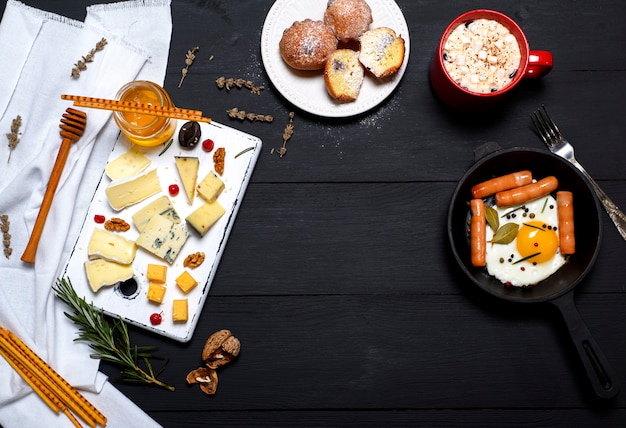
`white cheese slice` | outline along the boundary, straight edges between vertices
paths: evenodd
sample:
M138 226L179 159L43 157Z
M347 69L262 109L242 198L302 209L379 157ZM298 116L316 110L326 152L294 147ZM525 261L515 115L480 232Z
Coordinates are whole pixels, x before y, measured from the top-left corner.
M189 236L189 232L184 224L179 224L175 223L161 215L154 215L145 226L136 241L137 245L143 248L147 251L171 264L173 263Z
M212 202L207 202L194 211L188 216L186 218L187 223L203 237L209 230L224 214L225 210L217 200Z
M149 166L151 162L149 158L145 156L145 154L136 147L132 147L130 150L111 161L105 166L105 172L111 180L118 180L133 176L143 171Z
M119 235L102 229L95 228L88 244L88 256L89 260L103 258L115 262L123 264L131 264L135 257L137 247L135 242L127 239Z
M155 168L147 173L112 182L108 186L105 191L109 204L114 210L118 211L142 201L147 198L161 191L161 185Z
M188 199L189 204L193 204L194 199L199 167L199 159L196 157L189 157L175 156L175 163Z
M110 286L122 281L130 279L134 274L132 264L121 264L102 259L95 259L97 260L86 261L84 264L89 284L92 290L96 292L101 288L105 286Z
M138 211L132 216L132 220L136 228L141 232L149 221L154 215L161 215L169 219L175 223L180 223L181 220L174 208L169 197L165 195L163 195L147 205Z
M211 202L217 199L219 195L223 190L225 186L223 181L218 177L214 171L210 171L207 175L197 186L198 194L203 197L206 201Z

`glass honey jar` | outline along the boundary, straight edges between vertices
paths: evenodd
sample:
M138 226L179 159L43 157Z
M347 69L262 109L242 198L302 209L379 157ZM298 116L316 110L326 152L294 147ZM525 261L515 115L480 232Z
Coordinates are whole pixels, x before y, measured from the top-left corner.
M171 139L175 131L176 125L176 120L171 118L155 116L139 112L113 111L113 117L120 130L131 142L140 146L149 147L157 146ZM166 91L159 85L149 81L139 80L127 83L117 92L116 99L121 101L139 103L154 106L174 107L173 103Z

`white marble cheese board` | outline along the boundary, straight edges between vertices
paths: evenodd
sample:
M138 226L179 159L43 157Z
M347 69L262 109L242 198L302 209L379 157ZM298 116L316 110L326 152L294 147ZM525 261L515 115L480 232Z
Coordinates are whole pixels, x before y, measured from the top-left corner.
M179 121L170 147L162 153L164 145L152 148L133 147L144 153L150 161L149 165L137 175L156 169L161 190L143 201L117 211L112 208L105 192L112 181L107 174L103 172L76 242L65 266L63 275L70 280L78 295L109 315L120 318L132 324L181 342L186 342L191 339L218 267L222 255L262 147L261 139L215 122L201 124L202 135L197 146L190 150L182 148L178 141L178 131L185 121ZM122 232L112 232L135 242L140 234L133 222L133 215L157 199L168 196L181 222L188 230L189 236L172 264L138 246L132 265L134 274L133 280L109 286L105 286L94 292L89 284L84 263L89 259L88 246L95 229L104 229L104 225L95 220L98 215L107 219L120 218L130 224L130 229ZM195 157L199 159L198 183L209 173L214 170L213 154L220 146L226 149L224 174L220 176L225 185L217 200L226 211L203 237L185 222L185 218L206 202L196 193L192 205L188 200L181 178L175 163L175 156ZM167 265L166 291L161 304L154 303L147 298L149 283L146 275L148 264ZM185 299L188 304L188 319L184 322L172 320L172 301ZM121 133L109 157L108 164L130 150L131 145ZM186 294L174 281L186 270L199 284ZM194 268L182 266L186 256L198 252L204 252L205 260L200 266ZM214 149L209 152L203 150L201 142L210 138L214 143ZM156 313L161 314L161 324L153 324L149 318ZM178 185L180 191L174 196L169 193L169 185Z

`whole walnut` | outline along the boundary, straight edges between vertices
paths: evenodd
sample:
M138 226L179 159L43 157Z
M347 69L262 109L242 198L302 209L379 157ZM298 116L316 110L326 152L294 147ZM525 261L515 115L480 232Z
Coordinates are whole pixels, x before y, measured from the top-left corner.
M202 359L209 368L215 369L226 364L239 354L240 348L240 343L238 339L232 335L231 331L227 330L220 330L209 337L204 346L202 353Z

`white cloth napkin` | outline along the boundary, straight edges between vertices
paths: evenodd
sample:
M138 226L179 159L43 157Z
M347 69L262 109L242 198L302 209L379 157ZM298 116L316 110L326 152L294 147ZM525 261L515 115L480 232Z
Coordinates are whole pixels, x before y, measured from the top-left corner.
M87 344L73 342L78 329L62 314L68 308L54 296L51 287L60 275L75 240L106 161L119 133L109 111L85 110L88 116L86 132L72 147L43 232L34 266L21 262L20 257L29 239L60 143L59 125L63 112L72 104L59 98L62 93L112 98L123 84L136 79L151 80L162 85L165 75L172 27L170 0L129 1L88 7L84 23L37 9L15 0L8 0L0 26L0 147L0 213L9 215L12 253L8 259L0 252L0 325L14 332L73 385L83 390L88 399L108 417L108 427L159 426L155 422L112 386L98 369L99 361L90 358ZM6 428L16 426L72 426L68 418L51 412L4 360L0 358L0 425ZM70 76L73 65L93 49L103 36L109 43L98 52L77 79ZM10 130L12 121L18 114L22 117L20 141L9 158L8 140L4 137Z

